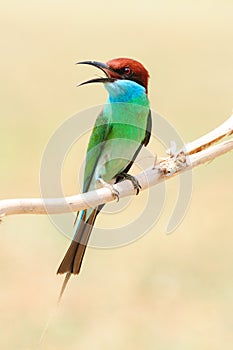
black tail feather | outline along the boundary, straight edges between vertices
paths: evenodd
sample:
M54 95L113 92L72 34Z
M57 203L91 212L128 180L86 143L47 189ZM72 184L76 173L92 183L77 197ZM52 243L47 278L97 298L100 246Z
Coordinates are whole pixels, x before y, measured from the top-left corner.
M59 302L60 301L65 289L71 274L79 274L81 267L84 255L88 242L90 235L91 234L96 217L99 211L96 207L92 212L87 221L83 221L86 219L86 213L84 213L74 238L71 243L57 271L57 274L61 274L66 273L66 276L62 286L59 298Z

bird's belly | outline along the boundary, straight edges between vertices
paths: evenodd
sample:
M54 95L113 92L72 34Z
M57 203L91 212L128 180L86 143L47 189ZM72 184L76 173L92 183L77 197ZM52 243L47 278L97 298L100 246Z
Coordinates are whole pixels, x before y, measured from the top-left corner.
M127 139L109 139L106 143L102 154L99 159L97 164L94 178L97 183L98 178L102 178L104 181L109 182L125 169L132 159L136 151L140 145L139 143L133 140Z
M140 106L128 104L115 104L112 116L111 129L107 138L102 142L89 150L89 158L97 158L94 167L94 171L91 176L91 180L88 186L88 190L92 190L99 186L98 178L102 178L105 182L112 183L114 178L126 168L135 157L135 153L141 145L145 137L148 114L148 108Z

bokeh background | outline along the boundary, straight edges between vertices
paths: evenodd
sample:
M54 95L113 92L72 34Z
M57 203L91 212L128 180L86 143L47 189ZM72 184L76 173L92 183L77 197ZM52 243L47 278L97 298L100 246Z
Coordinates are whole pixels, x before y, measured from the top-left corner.
M99 349L127 350L152 349L164 350L187 349L231 349L233 345L233 305L232 164L232 154L227 154L209 164L196 168L193 174L194 185L191 204L183 222L171 236L163 234L177 198L177 179L167 182L167 199L162 215L156 225L141 239L120 249L106 250L88 249L81 275L70 282L60 306L56 310L56 301L63 278L55 275L56 270L69 242L52 224L47 216L14 216L5 218L0 227L0 345L1 349ZM68 0L32 1L0 0L1 61L0 148L0 197L5 198L40 197L39 172L44 149L52 133L68 117L79 111L105 102L106 93L100 85L76 88L76 84L96 73L91 67L76 67L75 61L91 59L102 61L121 56L131 57L143 62L150 72L150 98L152 107L168 119L187 142L200 136L223 122L232 112L233 73L232 69L233 55L233 4L231 0L177 1L128 0L87 2ZM68 196L77 190L77 169L83 160L84 149L74 148L73 156L68 158L63 176L64 190ZM139 196L133 200L135 216L141 211L141 200ZM127 214L121 213L110 222L127 222ZM151 152L160 154L153 144L149 147ZM40 337L47 325L47 330L41 342Z

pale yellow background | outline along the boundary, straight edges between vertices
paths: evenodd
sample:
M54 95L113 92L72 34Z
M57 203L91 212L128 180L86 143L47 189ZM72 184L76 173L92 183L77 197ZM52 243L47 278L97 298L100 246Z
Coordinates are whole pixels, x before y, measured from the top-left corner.
M71 280L58 310L54 312L57 297L63 278L54 275L68 244L68 240L58 232L46 216L14 216L4 219L0 227L0 349L57 349L134 350L190 350L203 349L208 350L233 349L233 293L232 154L228 154L205 166L198 167L193 174L194 185L192 199L188 212L179 228L170 237L163 234L176 199L178 181L170 181L167 188L167 200L161 220L145 237L123 248L108 251L88 249L81 275ZM150 71L150 98L152 107L168 118L186 141L191 141L224 121L232 112L233 4L231 0L191 1L131 1L80 1L50 0L32 1L0 0L1 61L0 68L1 83L0 126L0 194L1 198L36 197L40 195L39 178L40 163L46 143L53 132L67 117L81 110L105 101L107 92L99 85L76 88L77 83L94 76L96 72L92 67L75 66L75 61L86 60L106 61L111 58L125 56L141 60ZM77 168L83 159L84 144L82 151L76 150L75 161L67 163L63 179L66 194L72 194L77 190L76 178ZM141 202L139 197L134 200L136 216L141 211ZM38 341L49 318L50 322L41 346ZM120 216L114 219L119 224ZM151 151L157 153L151 144ZM125 223L127 218L121 215Z

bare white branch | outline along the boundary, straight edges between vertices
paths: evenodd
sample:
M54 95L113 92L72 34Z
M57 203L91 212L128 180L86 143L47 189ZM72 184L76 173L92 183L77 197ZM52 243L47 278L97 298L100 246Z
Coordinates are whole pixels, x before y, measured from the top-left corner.
M194 141L189 143L178 153L160 161L151 169L149 169L135 176L144 191L147 188L155 185L185 171L189 170L199 165L210 161L232 150L233 150L233 138L229 138L229 136L233 134L233 115L222 124L214 130ZM48 198L8 199L0 201L0 218L7 215L24 214L43 214L50 213L56 214L69 212L71 211L76 212L86 208L113 201L114 197L110 189L106 188L102 188L95 191L63 198ZM135 191L130 181L126 180L113 186L119 193L119 198L134 195ZM226 141L213 145L224 137L228 137Z

